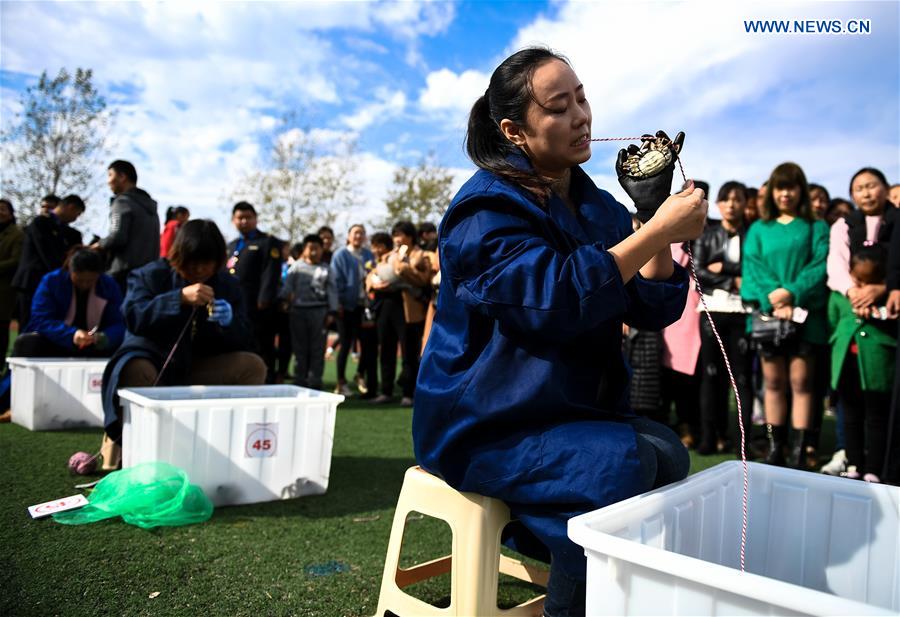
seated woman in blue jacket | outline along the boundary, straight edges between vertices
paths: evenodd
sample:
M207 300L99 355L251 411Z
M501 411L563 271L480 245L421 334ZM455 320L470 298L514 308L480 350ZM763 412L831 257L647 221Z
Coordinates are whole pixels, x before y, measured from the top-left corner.
M118 453L109 441L121 444L121 426L119 400L116 393L119 388L197 384L210 385L256 385L265 383L266 366L260 357L253 353L254 343L237 278L222 270L226 257L226 245L221 233L213 221L197 219L186 222L178 232L166 258L154 261L130 273L123 309L127 330L124 342L105 369L102 388L106 435L104 442L104 468L114 467Z
M641 329L661 329L681 317L688 287L687 272L672 261L669 244L695 239L703 230L707 207L702 191L691 186L670 197L671 171L661 192L624 184L647 222L634 233L627 209L597 187L579 166L590 158L591 111L582 85L566 60L547 49L531 48L515 53L494 70L487 93L476 101L470 114L466 148L479 170L457 193L443 219L439 239L442 285L434 324L419 371L412 429L416 457L421 466L457 489L499 498L508 504L517 522L507 528L504 541L522 552L551 561L550 583L544 609L549 617L584 614L585 556L566 536L567 519L687 476L690 456L669 428L632 413L627 398L629 375L621 352L623 322ZM646 194L663 195L648 205Z
M27 325L15 341L13 355L23 357L109 357L122 342L125 330L124 320L120 308L122 301L121 293L113 279L104 273L105 265L101 255L85 247L75 247L70 252L62 267L47 274L42 278L32 301L31 316Z

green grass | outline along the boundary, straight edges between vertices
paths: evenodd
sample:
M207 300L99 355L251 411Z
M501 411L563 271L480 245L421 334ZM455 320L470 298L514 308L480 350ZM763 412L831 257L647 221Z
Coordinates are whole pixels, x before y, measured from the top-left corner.
M397 407L373 407L351 398L338 409L329 489L326 495L246 506L218 508L206 524L146 531L116 519L85 526L64 526L49 520L30 520L26 506L79 492L72 487L84 479L70 476L65 467L68 456L79 450L94 452L99 448L101 430L30 432L14 424L0 425L0 460L3 466L3 496L0 503L0 615L184 615L201 611L211 615L282 615L349 616L374 615L393 512L405 469L413 464L410 410ZM411 520L403 565L441 556L449 550L449 531L445 523L427 518ZM414 586L415 595L433 603L446 602L450 582L447 576ZM500 593L501 606L509 606L534 596L532 588L503 578ZM727 455L699 457L692 454L694 472L731 458ZM334 361L326 363L326 382L334 383Z

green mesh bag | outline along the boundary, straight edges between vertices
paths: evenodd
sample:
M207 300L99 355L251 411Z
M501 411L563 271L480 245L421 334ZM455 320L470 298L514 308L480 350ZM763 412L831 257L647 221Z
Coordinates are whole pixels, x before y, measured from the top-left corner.
M212 517L213 505L198 486L189 484L186 472L170 464L159 462L149 462L111 473L98 483L88 498L89 503L81 509L54 514L53 518L59 523L74 525L85 524L119 516L126 522L146 529L161 526L179 526L203 522Z

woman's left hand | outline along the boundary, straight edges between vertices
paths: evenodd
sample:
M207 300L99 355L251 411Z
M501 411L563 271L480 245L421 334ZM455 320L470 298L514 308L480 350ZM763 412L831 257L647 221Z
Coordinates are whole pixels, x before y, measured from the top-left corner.
M886 293L886 284L868 284L855 288L857 292L848 295L852 305L855 310L861 310L866 309L875 303L881 297Z
M782 306L773 310L773 316L779 319L788 320L792 320L793 310L793 306Z
M768 294L768 299L774 308L790 307L792 305L793 299L791 292L783 288L778 288Z

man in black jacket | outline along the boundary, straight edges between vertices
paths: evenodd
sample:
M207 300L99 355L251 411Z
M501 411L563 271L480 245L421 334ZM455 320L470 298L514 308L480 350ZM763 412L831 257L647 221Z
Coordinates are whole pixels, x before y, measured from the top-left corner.
M257 229L257 213L251 204L241 201L234 206L232 222L240 235L228 244L227 252L229 256L226 267L229 273L237 277L242 291L259 353L265 362L268 369L267 383L273 383L275 355L274 341L277 321L275 307L281 273L281 241Z
M12 287L19 291L18 308L19 330L23 332L30 318L32 298L43 276L49 272L60 268L67 252L71 247L81 244L82 240L81 232L69 226L85 211L85 204L77 194L67 195L62 201L50 194L42 199L42 204L55 205L46 215L38 215L24 229L25 234L19 266L12 280Z
M118 160L110 164L108 171L108 184L115 196L111 200L109 234L91 247L105 252L107 257L108 272L116 281L124 293L129 272L157 259L159 255L160 226L157 211L157 204L146 191L137 187L137 172L130 162Z

